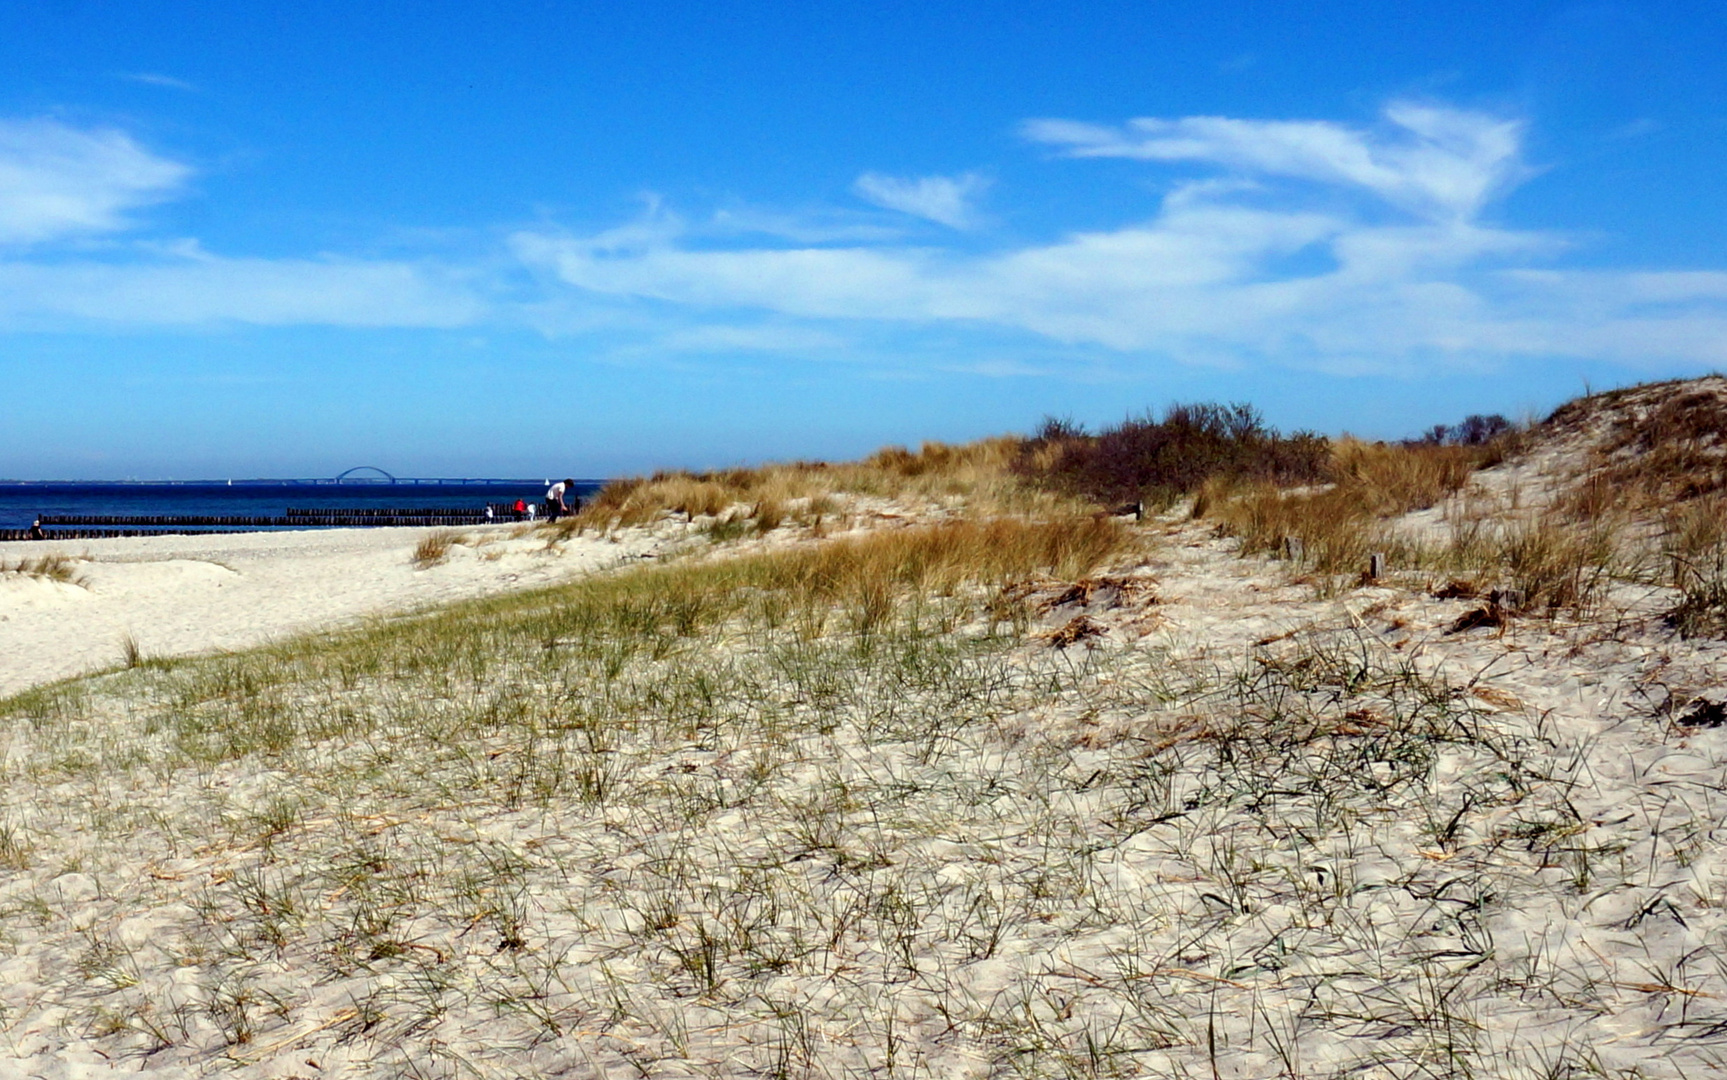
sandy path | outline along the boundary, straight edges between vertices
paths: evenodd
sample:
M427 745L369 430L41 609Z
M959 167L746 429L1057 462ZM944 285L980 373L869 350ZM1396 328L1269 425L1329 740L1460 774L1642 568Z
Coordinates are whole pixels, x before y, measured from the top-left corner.
M57 552L76 558L77 585L10 574L0 575L0 696L41 683L119 664L128 634L146 655L164 656L243 648L303 631L333 626L368 616L485 594L546 584L664 550L665 538L629 530L611 540L585 536L550 548L538 537L511 538L512 525L465 530L470 544L455 546L445 563L424 569L414 567L411 555L430 528L382 528L0 544L0 566Z

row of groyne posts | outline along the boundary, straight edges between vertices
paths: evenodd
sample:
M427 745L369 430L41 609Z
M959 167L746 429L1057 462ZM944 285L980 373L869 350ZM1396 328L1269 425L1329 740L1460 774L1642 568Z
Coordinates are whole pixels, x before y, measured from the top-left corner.
M0 529L0 541L63 539L98 539L160 535L196 535L248 530L336 527L414 527L435 526L458 527L532 520L530 513L516 511L515 503L490 504L483 508L289 509L282 516L219 515L41 515L29 529Z

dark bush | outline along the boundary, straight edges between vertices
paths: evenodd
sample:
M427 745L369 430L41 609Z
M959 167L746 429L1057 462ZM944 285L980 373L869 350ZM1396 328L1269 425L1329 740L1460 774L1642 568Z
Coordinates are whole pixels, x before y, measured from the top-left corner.
M1405 440L1408 445L1446 445L1480 447L1513 431L1515 425L1501 414L1472 414L1456 426L1436 425L1417 440Z
M1324 478L1329 449L1326 438L1302 431L1285 437L1266 424L1256 410L1245 404L1173 404L1158 421L1148 415L1092 435L1068 420L1046 419L1036 436L1026 442L1016 467L1023 474L1055 488L1109 503L1140 501L1163 504L1195 491L1212 476L1293 484L1315 482Z

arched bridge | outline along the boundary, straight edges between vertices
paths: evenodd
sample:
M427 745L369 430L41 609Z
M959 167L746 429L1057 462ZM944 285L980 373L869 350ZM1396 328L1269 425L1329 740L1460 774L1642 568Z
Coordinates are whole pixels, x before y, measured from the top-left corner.
M335 477L335 482L339 484L348 481L353 477L353 482L366 483L397 483L397 478L386 471L376 466L363 465L348 469Z

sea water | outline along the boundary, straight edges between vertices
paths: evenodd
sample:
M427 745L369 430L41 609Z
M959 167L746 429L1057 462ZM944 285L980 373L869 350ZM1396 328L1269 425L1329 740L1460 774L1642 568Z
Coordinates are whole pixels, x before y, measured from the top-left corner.
M403 509L450 508L480 511L488 504L513 504L517 500L543 504L548 483L540 479L454 479L386 482L333 482L329 480L270 480L126 482L0 482L0 529L24 529L41 515L219 515L282 516L290 509ZM576 481L575 492L585 500L603 484L601 480Z

